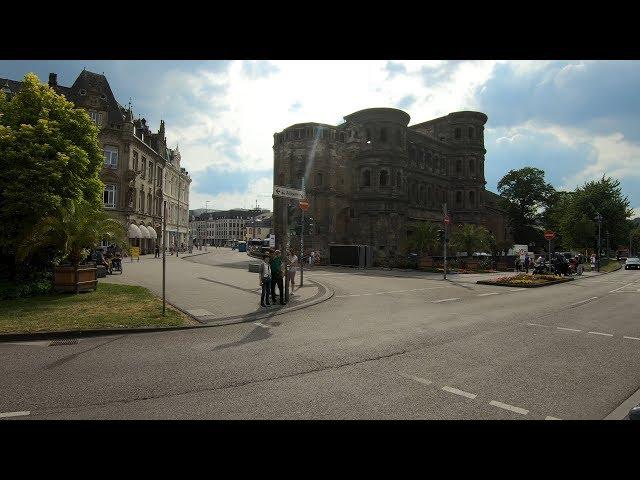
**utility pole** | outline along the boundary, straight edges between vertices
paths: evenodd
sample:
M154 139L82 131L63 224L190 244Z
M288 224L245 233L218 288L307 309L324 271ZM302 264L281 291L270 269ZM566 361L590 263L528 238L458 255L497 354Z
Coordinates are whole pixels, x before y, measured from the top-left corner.
M304 247L304 209L301 208L301 219L300 252L299 258L300 264L300 287L304 286L303 285L303 267L304 261L303 257ZM302 181L302 189L303 195L306 199L305 190L305 186L304 175Z
M209 221L208 216L208 205L209 201L205 201L205 228L204 237L205 251L208 251L207 245L207 241L208 225Z
M179 171L178 174L178 192L177 221L176 234L177 238L176 245L176 258L180 257L179 256L180 244L180 205L181 183L182 183L180 178Z
M444 221L443 220L444 228L444 233L443 237L444 245L444 253L443 272L444 274L443 279L446 280L447 278L447 240L448 242L447 233L447 227L449 222L449 218L447 212L447 206L446 201L443 205Z

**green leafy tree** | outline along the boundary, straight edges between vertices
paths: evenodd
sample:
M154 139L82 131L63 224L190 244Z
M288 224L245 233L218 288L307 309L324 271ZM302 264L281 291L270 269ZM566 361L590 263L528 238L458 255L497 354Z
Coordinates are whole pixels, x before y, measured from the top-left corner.
M61 259L77 266L86 255L87 250L97 246L102 240L106 240L123 248L127 246L126 229L120 222L107 214L102 208L97 208L85 200L77 201L67 199L55 212L45 217L35 225L18 247L17 252L18 261L26 261L37 252L45 248L53 247L61 255Z
M553 187L544 180L544 171L533 167L527 167L517 170L510 170L498 183L498 191L501 197L500 206L506 213L513 231L516 243L529 243L539 239L540 233L536 227L540 226L543 212L554 191Z
M409 248L417 253L424 255L432 255L439 245L438 238L438 227L436 224L429 222L423 222L418 224L416 228L412 233L408 240L408 244Z
M629 236L631 249L630 255L632 255L635 257L640 257L640 227L636 227L631 231Z
M485 227L481 226L475 226L471 224L467 224L465 225L461 225L456 229L454 231L451 238L451 242L454 247L460 251L465 251L468 257L470 257L477 251L485 249L490 250L492 246L491 239L491 235Z
M0 263L8 266L12 277L16 274L14 258L18 247L40 219L50 215L69 199L86 201L96 209L102 208L101 196L104 186L99 177L103 157L98 138L98 129L83 109L76 109L74 105L45 84L41 84L35 74L30 73L25 76L21 90L8 101L0 91L0 188Z

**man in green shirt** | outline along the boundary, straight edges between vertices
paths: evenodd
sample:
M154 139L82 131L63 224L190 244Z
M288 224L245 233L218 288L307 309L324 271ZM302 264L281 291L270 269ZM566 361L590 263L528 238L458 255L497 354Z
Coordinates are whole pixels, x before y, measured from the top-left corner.
M271 291L272 301L275 305L276 299L275 288L277 283L280 296L280 304L284 305L283 271L282 264L282 259L280 250L276 250L270 261L271 273L272 274Z

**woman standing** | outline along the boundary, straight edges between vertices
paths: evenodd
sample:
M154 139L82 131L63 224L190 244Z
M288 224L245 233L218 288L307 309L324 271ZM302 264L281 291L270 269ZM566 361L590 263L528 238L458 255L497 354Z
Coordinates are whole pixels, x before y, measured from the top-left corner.
M261 301L260 305L263 307L270 306L269 298L271 293L271 269L268 255L264 255L262 258L262 262L260 266L259 273L259 283L262 288L261 297Z
M298 261L298 257L292 249L290 249L288 259L288 280L290 283L291 289L292 294L294 290L295 280L295 275Z

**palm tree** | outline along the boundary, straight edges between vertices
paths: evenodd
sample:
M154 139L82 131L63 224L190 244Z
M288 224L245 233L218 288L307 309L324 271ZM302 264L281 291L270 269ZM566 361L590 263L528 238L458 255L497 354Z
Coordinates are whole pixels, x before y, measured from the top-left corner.
M419 224L408 240L409 247L417 253L424 255L432 254L434 249L438 247L438 228L435 223L424 222Z
M97 209L86 201L80 201L68 200L52 214L45 217L35 226L18 248L17 257L19 261L25 261L41 248L54 247L66 261L77 267L84 256L86 250L97 246L102 240L106 240L119 246L126 247L126 230L124 226L101 209Z

